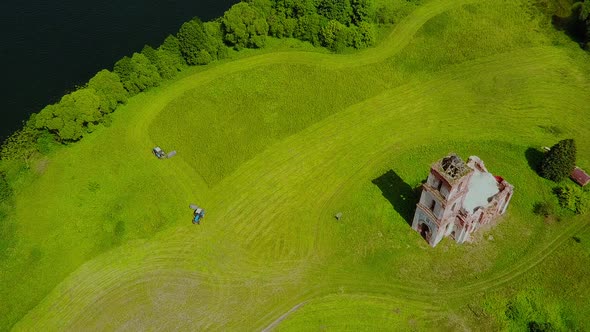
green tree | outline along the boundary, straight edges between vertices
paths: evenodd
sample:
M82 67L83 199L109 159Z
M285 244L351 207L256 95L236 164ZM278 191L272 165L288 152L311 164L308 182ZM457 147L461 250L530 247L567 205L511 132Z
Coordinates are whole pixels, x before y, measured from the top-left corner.
M87 86L95 91L96 95L100 98L100 104L99 109L104 114L114 111L119 104L124 104L127 100L128 94L120 80L119 76L117 74L105 69L103 69L97 73L94 77L90 79Z
M166 52L173 56L175 58L177 58L181 65L185 65L186 63L182 55L179 39L173 35L168 35L158 49Z
M151 87L157 86L161 81L161 77L158 72L158 70L149 60L145 55L138 53L134 53L132 57L130 58L126 56L119 60L114 67L114 71L120 78L123 85L130 95L134 95Z
M321 29L320 34L323 45L332 50L338 52L342 51L348 44L349 32L349 28L340 22L335 20L330 20L326 26Z
M574 169L576 161L576 147L574 139L566 139L560 141L551 148L551 150L546 153L542 162L540 172L542 176L553 181L558 182L568 177Z
M257 10L261 13L264 18L269 17L272 11L273 7L273 1L269 0L247 0L247 1L251 7Z
M157 50L148 45L145 45L141 52L141 54L145 55L152 64L155 65L162 79L169 79L175 76L179 69L173 58L173 56L167 52L162 50Z
M60 100L60 106L64 110L64 114L68 115L69 119L73 120L81 126L85 126L90 123L98 123L101 118L100 107L100 99L97 95L95 90L91 88L83 88L66 95Z
M316 0L274 0L274 7L278 13L282 13L288 18L295 18L297 19L301 17L311 15L317 13L314 1Z
M396 12L395 11L394 3L386 1L385 2L381 2L375 11L375 19L377 23L382 24L391 24L395 23Z
M376 37L376 32L373 24L372 24L368 22L360 22L358 25L358 29L360 36L360 41L359 46L361 47L354 46L357 48L361 48L373 46L375 44L377 36Z
M39 131L31 125L25 125L23 128L15 132L4 141L0 149L0 158L1 160L22 162L26 168L29 168L30 164L37 152L36 144L35 143L39 136Z
M319 0L317 6L317 11L320 15L325 17L329 20L335 20L347 26L351 24L352 20L353 13L353 9L351 5L350 0L341 0L337 1L331 0Z
M70 142L79 140L87 129L90 124L95 125L100 121L102 115L99 110L100 104L100 99L96 94L94 89L88 88L84 88L63 96L59 103L47 106L38 113L35 117L35 125L37 129L46 129L55 134L60 142Z
M241 2L232 6L224 15L221 21L224 33L224 39L236 49L245 48L259 48L264 46L269 28L268 24L262 12L251 6L246 2Z
M580 12L579 16L581 21L585 22L586 28L585 34L584 41L587 47L590 40L590 0L585 0L581 5Z
M218 47L219 47L215 40L214 36L209 35L205 26L201 20L197 18L193 18L192 20L184 23L177 34L179 42L180 50L185 60L190 65L205 64L209 62L203 62L203 54L206 53L209 55L209 59L213 59L217 57Z
M579 2L574 5L575 6L580 6L580 13L579 15L581 20L584 21L590 19L590 1L586 1Z
M352 8L352 23L358 26L361 22L369 22L373 21L373 19L375 12L374 4L373 0L349 0Z
M303 16L298 19L298 23L294 33L294 37L303 40L311 42L315 46L321 46L321 40L320 33L323 26L327 25L328 21L323 17L317 14L310 14L312 15Z
M184 58L180 49L180 44L178 40L175 36L169 35L160 46L158 50L160 56L160 60L163 66L170 69L174 69L175 72L181 71L187 64Z
M554 188L554 192L558 198L559 204L562 208L569 210L577 214L583 214L587 212L590 208L590 192L583 190L577 186L565 185Z
M274 9L271 14L267 19L267 22L269 26L269 35L280 38L283 37L293 37L294 32L297 27L298 22L296 18L286 17L285 14Z
M209 40L212 46L211 53L212 57L216 59L222 59L228 57L228 48L224 42L224 34L222 26L220 19L214 21L206 22L203 24L206 32L209 37Z
M6 180L5 175L4 173L0 171L0 202L4 202L8 200L12 195L12 189Z

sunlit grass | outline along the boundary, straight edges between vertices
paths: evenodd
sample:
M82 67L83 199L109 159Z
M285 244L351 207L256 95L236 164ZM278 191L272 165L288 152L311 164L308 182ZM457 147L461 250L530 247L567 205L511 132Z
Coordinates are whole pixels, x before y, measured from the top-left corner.
M0 329L11 325L36 306L17 326L23 329L135 329L260 330L297 305L305 303L277 327L294 330L327 328L365 330L391 325L402 328L489 329L506 328L500 309L519 291L529 291L521 282L534 283L553 297L547 305L559 305L575 324L587 324L581 300L590 297L587 279L577 285L560 287L561 260L569 254L568 281L577 280L588 264L588 232L580 234L581 242L569 241L571 234L585 225L580 217L549 224L532 213L532 205L550 194L552 184L538 177L527 162L526 151L571 136L581 143L590 138L586 119L590 104L587 55L549 31L534 17L519 14L519 2L485 1L462 6L454 2L431 1L404 22L376 48L354 54L334 55L309 51L309 45L291 41L276 44L274 53L264 50L182 73L178 80L134 98L114 115L114 124L53 155L43 174L18 192L14 213L19 239L8 260L3 261L0 291ZM407 225L402 215L413 207L393 205L373 181L392 169L411 189L426 177L430 164L452 150L462 156L479 155L493 173L502 175L517 188L507 216L475 243L458 246L448 238L433 250ZM200 226L191 225L189 202L204 206L208 214ZM156 144L179 153L171 160L156 160L149 151ZM579 144L579 166L590 168L590 145ZM338 212L344 212L341 222L332 217ZM409 28L423 20L416 33Z

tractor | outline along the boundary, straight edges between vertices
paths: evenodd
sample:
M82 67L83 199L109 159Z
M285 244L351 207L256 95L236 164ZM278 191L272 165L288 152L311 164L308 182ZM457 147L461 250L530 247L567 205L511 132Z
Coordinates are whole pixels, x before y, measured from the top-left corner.
M204 217L205 213L205 210L191 203L190 208L194 210L193 215L194 215L193 220L192 219L193 224L200 224L200 220Z
M166 158L166 153L159 147L154 147L152 151L155 156L160 159L162 159Z
M175 150L170 152L167 154L158 146L156 147L154 147L152 151L155 156L160 159L167 159L171 158L176 155L176 151Z

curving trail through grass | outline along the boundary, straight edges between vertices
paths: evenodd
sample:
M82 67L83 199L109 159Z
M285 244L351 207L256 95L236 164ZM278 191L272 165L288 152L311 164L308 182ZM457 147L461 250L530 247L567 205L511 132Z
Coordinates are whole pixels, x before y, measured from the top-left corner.
M573 62L566 51L553 47L536 47L480 58L446 68L427 81L414 80L345 109L269 147L210 189L199 175L199 166L189 164L180 156L157 165L164 187L178 199L194 200L207 207L208 215L203 225L196 229L193 225L180 226L164 231L151 240L132 242L90 260L56 287L51 294L16 326L16 330L144 329L239 330L280 328L291 320L323 306L354 305L355 300L377 303L378 310L403 304L427 321L438 322L453 305L470 297L502 287L538 265L574 234L589 231L588 223L580 219L574 220L547 242L536 245L523 257L504 269L491 271L483 280L466 278L450 283L437 283L429 279L409 280L392 276L359 276L349 272L341 254L342 244L332 236L340 231L332 219L333 210L350 197L350 193L378 174L391 157L387 153L402 154L402 148L426 145L442 130L449 133L446 139L479 141L510 137L518 141L534 141L538 123L556 123L563 128L575 128L578 121L576 110L588 111L590 96L579 96L580 89L589 87L587 81L577 82L575 86L556 90L552 84L555 74ZM427 3L401 22L378 47L350 55L334 55L300 52L271 53L229 62L172 83L163 93L149 93L126 106L125 122L136 124L126 132L124 140L130 150L148 150L154 143L149 140L150 127L166 106L189 91L229 74L275 64L292 63L336 69L379 63L402 51L426 22L442 13L473 1L440 0ZM493 105L485 98L473 98L463 104L455 102L473 91L462 83L471 77L474 84L497 80L508 80L516 75L537 83L513 92L509 103ZM135 163L152 163L152 155L131 156ZM590 128L577 129L580 136L590 138ZM335 317L349 315L344 306L334 313ZM490 121L505 124L488 131ZM557 109L563 116L557 120L551 116ZM443 110L445 103L453 105L453 111ZM141 112L129 112L140 104Z

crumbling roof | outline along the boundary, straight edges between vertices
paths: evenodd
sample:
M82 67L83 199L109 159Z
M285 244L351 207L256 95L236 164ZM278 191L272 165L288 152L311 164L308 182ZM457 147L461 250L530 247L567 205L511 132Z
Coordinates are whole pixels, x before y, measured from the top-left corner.
M465 163L460 157L453 153L443 158L435 165L437 170L451 183L452 183L466 175L474 169L465 164Z
M491 173L475 170L468 183L468 191L463 202L463 207L470 213L474 213L478 207L484 207L488 205L492 197L498 193L499 191L497 180Z
M572 172L570 176L572 180L573 180L580 185L583 186L587 185L590 181L590 176L586 173L580 168L576 166Z

